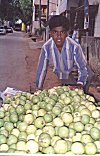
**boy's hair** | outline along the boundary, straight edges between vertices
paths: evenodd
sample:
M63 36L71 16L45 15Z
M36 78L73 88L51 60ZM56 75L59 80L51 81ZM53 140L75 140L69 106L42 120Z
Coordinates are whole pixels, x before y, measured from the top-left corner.
M49 21L49 27L51 31L53 28L61 26L67 31L69 30L69 22L68 18L64 17L66 16L59 15L55 15L51 17Z

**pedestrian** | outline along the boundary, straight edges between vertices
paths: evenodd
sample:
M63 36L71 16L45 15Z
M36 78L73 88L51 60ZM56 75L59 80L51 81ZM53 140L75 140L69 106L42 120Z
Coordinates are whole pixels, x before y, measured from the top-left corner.
M50 18L49 22L50 36L51 36L49 40L45 42L41 49L41 54L40 54L38 63L36 79L36 85L37 89L43 89L43 85L46 77L46 75L48 68L49 64L51 66L53 71L57 76L62 85L77 85L77 88L84 89L85 91L85 87L87 83L88 74L87 67L87 62L84 55L81 47L80 44L75 41L71 38L69 36L69 21L65 16L59 15L55 15ZM74 77L72 73L74 66L75 65L76 65L78 70L78 76L77 81ZM52 79L51 77L51 81L53 81Z
M31 26L27 25L27 30L28 34L30 31L30 27Z
M74 28L72 36L72 40L73 39L78 42L79 42L79 31L77 23L76 25L75 23Z

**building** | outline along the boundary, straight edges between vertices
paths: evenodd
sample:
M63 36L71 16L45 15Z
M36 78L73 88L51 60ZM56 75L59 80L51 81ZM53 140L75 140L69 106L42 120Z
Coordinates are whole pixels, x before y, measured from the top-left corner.
M57 0L33 0L33 20L31 21L33 21L32 25L33 24L32 31L34 34L36 30L39 29L44 28L48 19L50 15L52 15L56 14Z
M83 34L84 37L88 31L88 33L89 36L100 37L100 28L99 30L100 24L100 0L33 0L33 24L32 31L34 34L35 30L46 27L46 24L48 19L51 15L60 14L64 15L70 19L70 31L73 31L75 23L76 24L77 24L79 31L80 38ZM89 6L88 7L88 20L87 18L85 22L84 15L84 8L85 10L84 3L86 1L88 1Z
M100 0L96 0L94 1L93 1L95 6L97 6L97 13L95 19L94 32L94 37L96 37L100 38Z
M80 35L86 35L87 30L89 36L100 37L100 28L99 30L100 26L100 0L58 0L58 4L56 12L56 14L61 14L67 16L70 20L70 29L72 30L74 29L74 25L77 24L80 32ZM84 12L85 8L85 1L89 2L88 3L88 16L87 18L89 19L86 19L88 21L85 21L85 16ZM87 27L86 25L87 23Z

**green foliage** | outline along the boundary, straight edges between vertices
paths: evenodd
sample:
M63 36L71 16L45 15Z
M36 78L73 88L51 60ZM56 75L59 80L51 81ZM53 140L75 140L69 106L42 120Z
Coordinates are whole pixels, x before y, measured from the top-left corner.
M9 20L14 22L15 20L19 18L23 20L22 21L29 24L31 22L32 18L32 0L4 0L6 1L2 0L1 0L0 7L0 16L1 20Z
M20 7L22 11L22 16L23 14L22 19L26 24L30 24L30 23L32 19L32 0L20 0Z

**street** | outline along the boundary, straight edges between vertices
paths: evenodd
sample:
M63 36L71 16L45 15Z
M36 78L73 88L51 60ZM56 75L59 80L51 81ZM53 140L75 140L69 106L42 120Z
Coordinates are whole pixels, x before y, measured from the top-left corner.
M35 81L35 76L34 75L35 71L34 70L33 63L31 60L31 55L33 54L32 52L33 50L29 48L27 41L27 38L23 37L25 36L25 33L23 32L13 32L15 33L10 33L3 36L0 36L0 91L4 91L6 88L7 87L11 87L24 91L31 91L31 86L36 87L35 86L35 82L34 81L34 86L33 85L32 79L31 75L33 75ZM32 88L34 89L36 88Z
M33 93L35 92L36 88L35 82L36 78L36 73L37 65L41 47L42 46L44 42L42 41L33 42L31 38L29 38L27 34L24 32L15 32L11 34L10 33L4 36L0 36L0 90L1 92L5 90L8 87L16 88L16 89ZM57 78L50 68L48 68L48 70L46 78L44 84L44 89L47 89L52 88L56 86L59 86L60 84ZM97 92L95 88L96 87L90 87L90 93L94 94L94 95L97 99L100 98L100 92Z
M24 91L33 92L36 90L35 82L36 76L36 71L37 67L38 59L40 52L41 46L42 46L44 42L42 41L33 42L26 34L25 32L13 32L15 33L4 35L6 36L0 36L0 91L4 91L7 87L17 88L16 89ZM59 85L58 79L57 78L53 72L52 73L51 69L48 69L47 75L46 78L44 85L44 89L48 89ZM52 78L53 81L51 81L51 76Z

